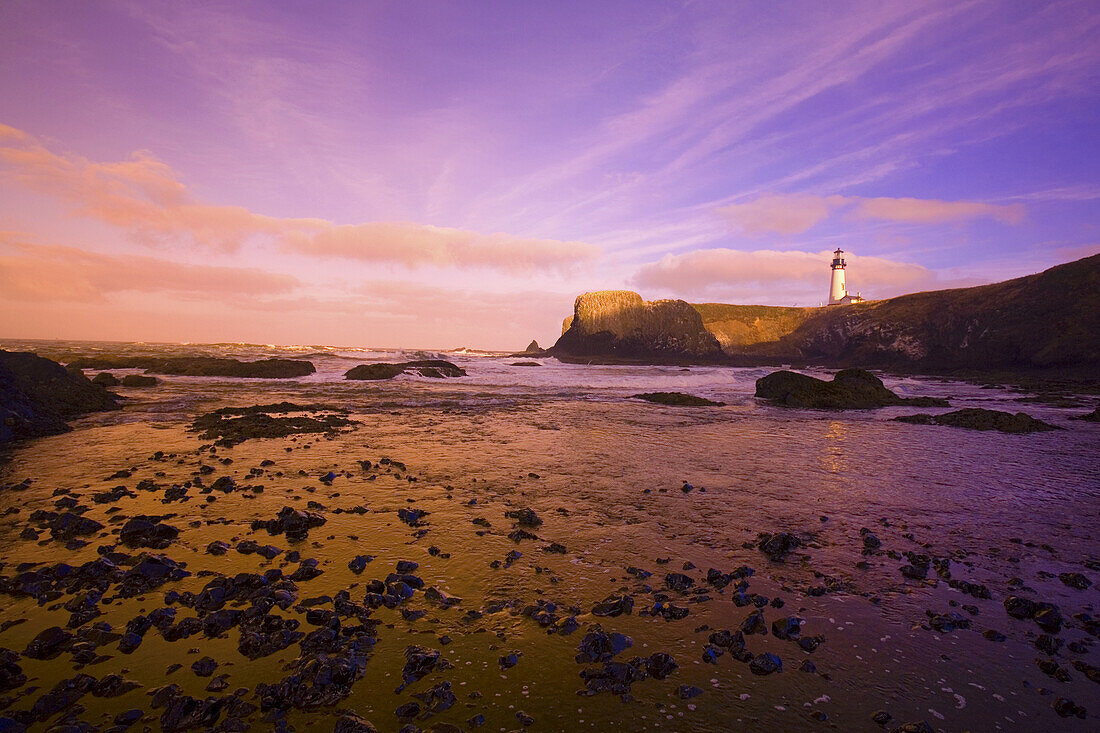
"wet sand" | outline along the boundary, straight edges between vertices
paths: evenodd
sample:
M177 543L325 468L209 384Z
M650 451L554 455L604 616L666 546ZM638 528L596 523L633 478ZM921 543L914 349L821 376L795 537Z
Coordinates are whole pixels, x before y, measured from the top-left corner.
M297 633L321 630L340 590L363 611L338 620L365 661L345 696L303 709L265 710L258 691L287 677L303 651L300 641L253 660L240 653L241 625L212 638L202 631L171 642L154 626L131 654L106 640L83 665L68 650L49 660L18 659L28 683L8 692L4 715L26 710L63 679L116 674L140 686L117 696L79 695L77 718L107 729L117 713L136 708L145 716L133 729L174 722L148 693L169 683L198 700L236 696L212 722L329 729L349 710L383 730L451 724L463 730L480 714L486 730L662 729L667 730L891 730L907 722L927 721L933 730L1091 730L1097 714L1096 586L1078 591L1058 579L1063 572L1100 580L1098 426L1068 421L1069 411L1041 413L1066 431L1019 436L892 423L904 407L844 414L771 408L723 386L727 407L669 407L553 385L539 391L408 379L380 385L168 378L160 388L120 391L131 398L123 411L81 419L73 433L37 440L8 451L0 484L32 483L0 492L2 575L12 579L20 563L81 565L107 545L136 559L144 550L185 564L190 576L129 599L109 589L85 629L104 622L119 634L135 616L172 606L175 627L186 617L208 615L187 598L220 576L300 568L287 554L315 559L322 574L298 582L293 604L268 614L299 622ZM252 440L218 449L186 428L199 412L285 400L345 406L358 425L337 435ZM20 652L43 630L69 622L71 593L39 601L0 594L0 646ZM576 661L579 647L596 625L633 640L613 662L666 653L676 662L673 672L621 684L626 669ZM105 527L75 550L43 530L37 540L22 536L32 514L66 499ZM1009 595L1057 604L1064 620L1053 655L1036 648L1043 628L1005 612ZM413 561L423 585L395 607L368 607L369 581L385 581L401 560ZM118 530L134 515L159 515L180 534L162 550L119 545ZM325 519L298 542L251 525L275 518L283 506L313 512ZM714 631L740 629L760 596L767 633L744 633L744 652L707 646ZM1002 402L1015 397L964 385L928 381L914 388L922 394ZM437 651L445 662L398 691L410 646ZM778 563L759 550L759 533L792 533L802 543ZM772 623L792 616L803 620L798 638L820 638L818 645L777 638ZM592 609L609 597L633 599L631 613L596 617ZM929 556L926 580L905 578L906 553ZM770 653L782 660L782 671L756 675L747 660ZM284 551L270 560L232 549L249 539ZM1088 718L1062 717L1051 706L1062 697L1088 709ZM948 585L949 578L987 586L991 598L976 598ZM523 528L505 512L531 508L542 523ZM117 485L136 495L96 504L92 497ZM212 676L198 676L190 666L207 655L219 664ZM416 527L399 518L401 508L427 511ZM165 490L191 482L184 498L164 503ZM234 490L203 492L225 475L234 479ZM462 600L448 607L427 591L433 587ZM394 711L414 701L420 714L403 720ZM928 614L958 614L955 630L937 631L948 618ZM206 552L215 540L231 546L223 557ZM209 693L207 684L224 673L226 689ZM867 529L882 543L865 553ZM347 563L372 555L359 574ZM871 719L879 710L892 716L883 726ZM519 528L538 539L510 539Z

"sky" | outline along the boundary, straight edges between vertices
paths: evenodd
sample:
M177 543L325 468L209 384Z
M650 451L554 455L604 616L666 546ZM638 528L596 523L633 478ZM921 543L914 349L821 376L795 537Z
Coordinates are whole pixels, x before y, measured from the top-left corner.
M827 298L831 250L846 250L848 287L869 299L1004 280L1100 252L1100 3L1087 1L623 2L294 2L110 0L0 0L0 337L506 349L554 343L578 293L630 288L648 299L814 306Z

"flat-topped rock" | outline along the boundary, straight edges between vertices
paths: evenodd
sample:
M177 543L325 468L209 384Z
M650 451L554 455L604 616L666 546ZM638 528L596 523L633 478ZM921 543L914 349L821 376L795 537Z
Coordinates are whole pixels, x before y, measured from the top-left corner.
M653 403L676 406L724 406L725 402L719 402L700 397L677 392L655 392L653 393L645 393L633 395L634 398Z
M148 373L185 376L210 376L244 378L281 379L307 376L315 372L315 366L309 361L277 358L271 358L248 362L230 358L208 357L187 357L103 356L77 359L68 363L69 368L98 370L136 368L144 369Z
M895 417L896 421L924 425L938 425L979 430L994 430L1007 433L1027 433L1062 429L1020 412L1015 414L1006 412L979 408L967 408L939 415L921 414Z

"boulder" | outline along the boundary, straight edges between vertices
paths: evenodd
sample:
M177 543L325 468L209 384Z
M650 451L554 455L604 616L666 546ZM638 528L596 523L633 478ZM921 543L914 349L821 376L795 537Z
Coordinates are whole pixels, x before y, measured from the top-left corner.
M1011 413L980 408L966 408L940 415L920 414L896 417L895 421L924 425L938 425L979 430L994 430L1007 433L1026 433L1042 431L1059 430L1062 429L1031 417L1025 413Z
M109 372L101 372L91 379L92 383L105 387L112 387L121 385L119 379Z
M401 363L376 363L359 365L345 372L345 378L351 380L388 380L405 373L434 378L457 377L466 376L465 370L450 362L442 360L417 360Z
M100 385L94 384L78 372L74 373L57 363L28 352L11 352L0 350L0 444L21 439L62 433L68 431L67 419L98 411L118 409L117 397Z
M902 398L885 388L881 380L869 372L861 369L846 369L836 373L831 382L786 370L770 374L756 381L756 396L785 407L821 409L867 409L898 405L909 405L922 407L947 406L947 400L936 398Z

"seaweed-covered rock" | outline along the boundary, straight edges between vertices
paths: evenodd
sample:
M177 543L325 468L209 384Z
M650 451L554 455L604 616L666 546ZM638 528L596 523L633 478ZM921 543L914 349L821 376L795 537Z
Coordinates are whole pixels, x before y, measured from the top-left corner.
M632 396L637 399L641 399L652 403L675 406L724 406L725 402L718 402L700 397L677 392L656 392L652 393L643 393Z
M248 362L230 358L203 357L99 356L77 359L68 363L70 368L96 370L137 368L144 369L148 373L188 376L207 376L241 378L283 379L307 376L315 372L315 366L309 361L272 358Z
M273 520L254 520L251 525L253 530L265 529L271 534L285 534L289 540L303 540L307 538L310 529L324 525L326 521L325 517L317 513L298 510L288 506L284 506Z
M896 417L895 421L924 425L938 425L979 430L994 430L1007 433L1026 433L1061 429L1020 412L1015 414L1001 411L978 408L966 408L940 415L920 414Z
M898 405L909 405L921 407L947 406L948 401L936 398L902 398L886 388L879 378L867 371L859 369L847 369L837 372L831 382L790 371L774 372L756 381L756 396L785 407L824 409L866 409Z
M133 388L142 388L155 386L160 382L156 377L144 375L134 375L125 375L121 381L121 386Z
M330 406L311 404L305 405L283 402L274 404L243 407L225 407L200 416L192 422L190 430L199 432L203 438L216 440L218 445L230 447L251 439L266 438L280 438L301 434L326 433L332 434L358 424L347 417L347 411ZM311 413L289 415L285 413Z
M404 373L433 378L458 377L466 376L465 370L450 362L442 360L416 360L400 363L376 363L359 365L345 372L345 378L351 380L388 380Z

